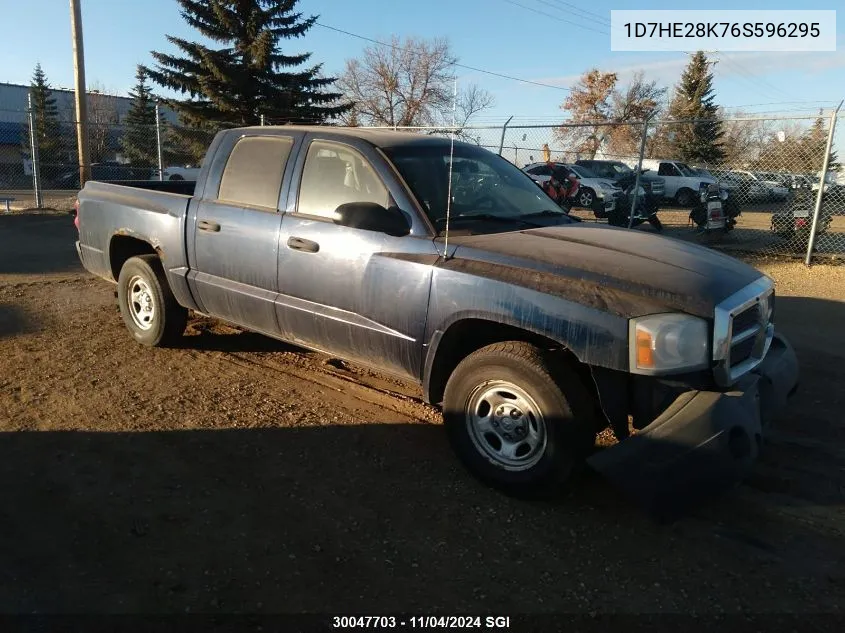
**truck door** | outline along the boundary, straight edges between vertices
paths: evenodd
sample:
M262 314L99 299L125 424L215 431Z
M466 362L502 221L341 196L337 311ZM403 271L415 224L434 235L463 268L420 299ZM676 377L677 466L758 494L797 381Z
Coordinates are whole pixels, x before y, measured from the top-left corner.
M664 178L665 182L665 190L664 195L668 198L674 198L680 187L682 174L672 162L659 162L658 175Z
M279 202L288 161L296 144L294 137L266 135L236 138L223 168L218 191L207 191L198 204L194 227L194 246L193 270L189 275L203 310L208 314L257 331L273 335L278 335L276 312L278 244L281 221Z
M438 255L430 234L421 233L395 238L384 233L338 225L333 222L335 211L341 204L352 202L375 202L386 208L396 204L415 222L404 192L390 176L390 166L371 145L352 139L343 143L311 135L297 158L296 180L283 221L280 240L278 317L283 339L360 362L376 365L397 374L419 378L432 269Z

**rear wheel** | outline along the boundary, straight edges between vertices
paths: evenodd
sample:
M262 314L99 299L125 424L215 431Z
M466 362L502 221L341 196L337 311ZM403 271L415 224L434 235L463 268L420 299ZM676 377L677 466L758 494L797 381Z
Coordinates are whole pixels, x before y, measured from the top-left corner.
M171 344L179 338L184 331L187 320L187 310L178 304L170 289L161 262L156 255L144 255L130 258L121 269L118 280L118 302L123 321L138 343L150 346L162 346Z
M443 406L444 423L453 447L460 459L474 475L489 484L519 496L531 496L553 492L566 481L594 444L596 428L592 398L574 371L549 353L524 342L504 342L484 347L465 358L451 375L445 391Z

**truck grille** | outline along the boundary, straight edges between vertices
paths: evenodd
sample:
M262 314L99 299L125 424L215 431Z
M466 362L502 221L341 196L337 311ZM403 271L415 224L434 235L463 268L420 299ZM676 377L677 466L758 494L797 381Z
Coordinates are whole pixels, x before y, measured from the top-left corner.
M661 180L659 181L651 181L650 186L651 184L651 191L654 195L661 196L664 194L665 188L665 183Z
M773 318L774 297L773 284L769 278L763 277L733 295L718 305L715 310L714 325L713 353L715 365L715 378L720 385L726 387L731 386L744 375L756 368L766 355L774 333Z

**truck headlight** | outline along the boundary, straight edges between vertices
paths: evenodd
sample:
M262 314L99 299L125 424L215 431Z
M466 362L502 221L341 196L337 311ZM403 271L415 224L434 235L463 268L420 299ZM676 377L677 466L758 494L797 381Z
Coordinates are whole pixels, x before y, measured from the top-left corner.
M667 313L631 319L629 323L629 356L630 372L639 374L654 375L691 371L706 368L710 365L708 323L702 319L688 315L675 313Z

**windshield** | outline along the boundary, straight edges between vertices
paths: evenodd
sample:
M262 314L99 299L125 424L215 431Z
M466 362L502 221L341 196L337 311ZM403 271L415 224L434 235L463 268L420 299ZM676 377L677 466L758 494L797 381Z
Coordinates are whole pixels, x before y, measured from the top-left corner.
M575 173L578 178L599 178L596 174L589 169L580 165L567 165L565 166Z
M508 161L493 153L478 147L455 144L453 165L451 217L478 215L487 217L517 218L540 214L547 211L563 212L532 179ZM384 148L384 152L394 164L435 226L442 227L446 214L449 180L450 145L445 144L430 146L413 145Z
M626 175L634 172L632 169L623 163L611 163L611 165L616 172L617 173Z
M677 162L675 164L683 176L695 177L696 175L695 171L691 169L688 165L683 163Z

